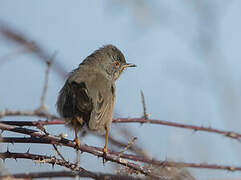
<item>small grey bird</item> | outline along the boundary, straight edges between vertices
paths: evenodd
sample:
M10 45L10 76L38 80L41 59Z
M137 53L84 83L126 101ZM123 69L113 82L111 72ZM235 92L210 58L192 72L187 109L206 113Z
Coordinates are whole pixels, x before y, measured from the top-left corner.
M88 129L100 133L106 131L106 138L103 153L106 154L107 152L108 136L113 116L115 101L116 95L115 97L116 89L115 82L127 67L136 67L136 65L127 63L123 54L119 49L112 45L107 45L97 50L85 59L79 66L79 67L71 72L62 89L60 90L57 102L57 110L61 117L73 127L75 131L75 141L77 146L80 147L80 142L77 133L84 125L87 125Z

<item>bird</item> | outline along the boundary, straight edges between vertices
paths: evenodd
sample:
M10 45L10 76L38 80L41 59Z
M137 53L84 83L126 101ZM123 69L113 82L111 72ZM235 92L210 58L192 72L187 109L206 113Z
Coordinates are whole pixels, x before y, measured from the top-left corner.
M116 46L109 44L102 47L96 50L82 61L77 68L70 73L64 85L59 93L56 105L57 105L57 110L59 114L75 132L75 139L74 139L76 146L80 147L80 141L78 137L78 133L83 127L87 127L88 130L101 134L105 133L105 145L103 149L103 155L106 155L108 150L108 138L114 111L116 96L116 81L127 67L136 67L136 65L131 63L127 63L123 54Z

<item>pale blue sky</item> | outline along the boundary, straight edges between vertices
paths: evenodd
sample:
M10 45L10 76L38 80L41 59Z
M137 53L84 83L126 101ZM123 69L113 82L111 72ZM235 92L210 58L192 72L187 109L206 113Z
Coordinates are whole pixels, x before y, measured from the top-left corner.
M212 127L240 132L241 121L240 100L241 85L240 56L241 38L240 33L241 1L213 1L201 0L194 3L187 0L182 3L178 1L138 1L129 2L125 1L110 0L103 3L96 1L12 1L2 0L0 4L0 20L18 29L43 46L51 54L58 50L57 57L69 72L78 65L81 61L93 51L105 44L113 44L122 50L128 62L137 64L138 68L127 70L117 83L117 93L116 112L123 117L140 117L142 113L140 90L144 91L147 104L147 109L153 119L162 119L171 121ZM204 162L233 165L240 165L241 158L240 153L241 145L235 141L216 135L162 126L131 124L130 127L138 138L138 142L155 157L161 160L168 158L174 160L192 162ZM0 109L32 109L39 106L45 70L45 65L31 55L22 55L11 60L0 67ZM51 71L48 93L46 102L51 112L56 113L55 104L57 97L57 93L64 83L55 72ZM228 173L224 171L190 170L195 176L202 179L228 177L240 177L240 173ZM6 165L12 170L16 168L15 172L45 170L50 167L35 165L29 161L20 161L25 164L19 168L19 163L9 160ZM101 160L89 155L83 155L83 167L90 170L98 162L100 167L96 171L110 171L109 165L102 167ZM0 35L0 60L5 55L21 48L5 41ZM31 145L31 152L36 153L48 152L52 148L44 145ZM55 134L65 132L69 133L69 138L73 138L73 132L61 126L48 128ZM83 142L92 145L103 146L104 142L89 135ZM29 148L25 146L17 144L9 146L11 150L20 152ZM63 151L70 159L74 159L75 154L68 148ZM110 131L117 137L121 135L116 132ZM91 158L86 163L85 158ZM70 150L73 154L69 155Z

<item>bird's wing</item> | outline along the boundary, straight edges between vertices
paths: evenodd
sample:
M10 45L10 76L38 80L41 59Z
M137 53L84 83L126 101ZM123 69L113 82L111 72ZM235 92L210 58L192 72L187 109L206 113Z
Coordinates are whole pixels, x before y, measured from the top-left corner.
M84 82L80 82L70 81L72 82L67 81L64 86L60 92L57 103L57 107L58 111L62 117L67 119L70 118L70 119L75 118L80 119L79 123L83 126L83 121L87 123L89 122L91 112L93 107L91 98L88 96L88 92L86 86Z
M77 113L90 113L92 110L92 101L90 97L89 96L87 87L85 82L77 82L73 81L72 83L71 81L71 89L73 98L72 99L73 102L72 102L75 107L76 114Z
M103 76L100 73L91 83L91 87L95 87L90 90L90 94L89 94L92 100L93 104L93 108L91 113L91 117L88 125L91 130L102 131L105 129L107 124L112 120L113 110L113 103L114 101L112 92L111 87L111 81L107 79Z

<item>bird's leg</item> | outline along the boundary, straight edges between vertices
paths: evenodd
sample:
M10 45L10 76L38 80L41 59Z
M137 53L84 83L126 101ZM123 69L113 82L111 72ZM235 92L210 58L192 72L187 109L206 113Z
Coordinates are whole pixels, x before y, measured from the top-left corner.
M75 118L74 117L73 122L75 134L75 141L78 148L80 148L80 141L78 137L77 123L77 119Z
M104 154L107 154L108 138L109 134L109 129L111 128L106 128L106 134L105 141L105 145L103 151Z
M108 143L108 139L110 127L106 127L106 132L105 141L105 145L103 151L103 165L105 162L105 158L107 154L107 151L108 147L107 149Z

